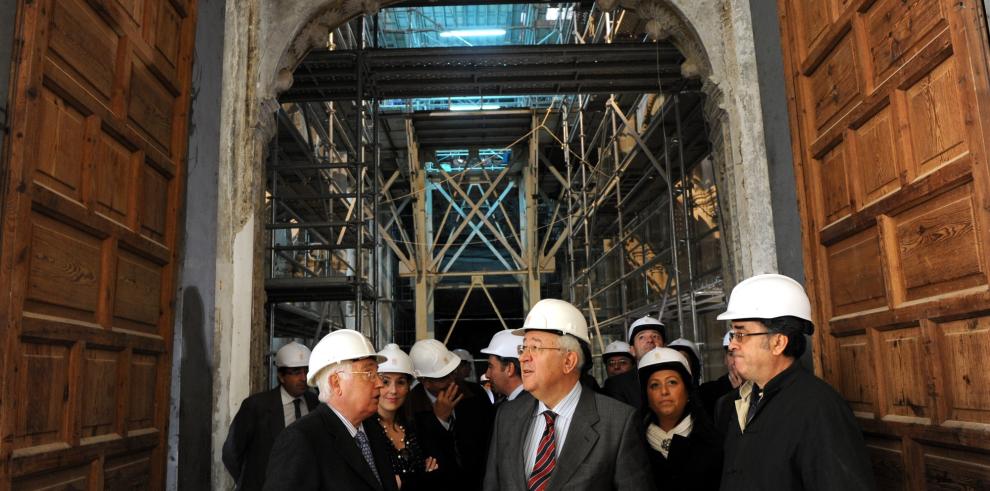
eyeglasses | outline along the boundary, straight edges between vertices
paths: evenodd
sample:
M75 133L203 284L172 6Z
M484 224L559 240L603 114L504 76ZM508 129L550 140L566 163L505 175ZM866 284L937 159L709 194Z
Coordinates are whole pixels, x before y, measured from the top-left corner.
M527 345L517 345L517 353L521 356L527 353L531 355L537 355L542 352L551 350L566 351L564 348L558 347L547 347Z
M765 332L749 333L730 331L728 334L730 342L735 341L738 343L742 343L747 336L754 336L776 334L771 332Z
M349 372L338 372L341 373L348 373L354 375L358 375L366 381L372 381L380 377L378 371L351 371Z

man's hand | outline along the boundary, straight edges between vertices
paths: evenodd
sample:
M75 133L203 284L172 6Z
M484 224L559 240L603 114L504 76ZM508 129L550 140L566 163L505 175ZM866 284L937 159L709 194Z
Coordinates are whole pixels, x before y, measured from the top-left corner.
M459 386L453 382L450 386L439 394L434 405L434 413L437 418L444 422L448 422L457 404L463 399L464 395L460 393Z

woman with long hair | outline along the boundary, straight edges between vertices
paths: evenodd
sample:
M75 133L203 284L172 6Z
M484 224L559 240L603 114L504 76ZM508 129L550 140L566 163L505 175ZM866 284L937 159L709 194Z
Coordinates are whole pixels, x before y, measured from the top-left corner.
M438 468L437 460L429 454L426 443L419 440L414 421L408 414L405 402L410 390L414 374L412 362L408 355L395 344L390 344L378 353L388 359L377 367L383 384L380 394L378 410L378 420L391 445L390 458L394 474L398 477L403 491L411 491L433 489L432 476Z

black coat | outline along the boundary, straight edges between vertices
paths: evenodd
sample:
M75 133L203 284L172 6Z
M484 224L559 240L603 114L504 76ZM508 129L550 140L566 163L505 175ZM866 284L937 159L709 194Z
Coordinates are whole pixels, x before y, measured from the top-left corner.
M734 390L727 374L713 381L706 382L700 385L698 391L701 401L701 403L709 418L714 419L716 404L721 397Z
M483 481L487 460L488 445L494 418L494 409L486 396L477 396L462 384L461 393L465 396L457 405L454 411L454 424L450 430L445 429L433 413L433 408L424 386L420 384L411 390L407 404L415 421L421 439L426 447L436 449L436 457L439 467L435 479L442 483L440 489L480 489Z
M750 389L748 383L720 399L717 409L717 426L727 429L724 450L725 455L721 485L722 490L780 489L785 490L874 490L873 474L860 428L847 404L834 389L796 363L768 382L756 413L743 431L740 427L736 405L741 391ZM739 412L748 410L744 405Z
M642 389L640 385L638 371L634 369L628 372L613 376L605 380L602 390L604 394L627 404L637 409L642 409Z
M388 454L388 442L375 416L365 420L362 425L370 443L376 467L382 480L376 478L363 456L356 442L338 416L325 403L292 425L279 435L272 450L264 490L308 490L387 491L398 491Z
M222 450L222 462L235 481L239 490L260 490L264 482L270 452L277 436L285 428L280 386L274 389L253 395L244 400L233 420ZM304 396L309 412L314 411L320 403L314 393L306 391Z
M659 489L682 490L718 490L722 468L722 437L715 429L714 425L702 415L695 416L692 431L688 437L677 435L673 437L667 457L647 445L650 463L654 473L654 477Z

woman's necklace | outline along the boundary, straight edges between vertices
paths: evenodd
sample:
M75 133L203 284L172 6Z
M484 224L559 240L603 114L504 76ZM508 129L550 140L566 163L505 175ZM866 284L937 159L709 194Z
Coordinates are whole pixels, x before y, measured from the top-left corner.
M393 432L392 426L388 424L379 415L379 421L393 445L397 449L401 449L405 447L404 442L405 430L403 426L397 423L393 424L395 429Z

